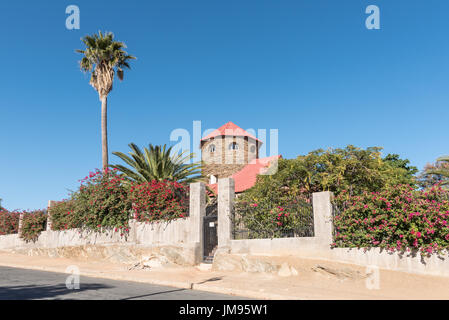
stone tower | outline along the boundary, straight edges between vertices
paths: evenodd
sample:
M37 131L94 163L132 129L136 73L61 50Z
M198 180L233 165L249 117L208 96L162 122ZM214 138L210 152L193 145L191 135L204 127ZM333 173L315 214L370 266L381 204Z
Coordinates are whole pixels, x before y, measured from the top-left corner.
M249 163L255 159L259 159L259 148L263 143L255 137L233 123L229 122L205 137L201 141L201 146L203 166L203 175L209 177L209 183L215 183L218 178L226 178L243 169Z

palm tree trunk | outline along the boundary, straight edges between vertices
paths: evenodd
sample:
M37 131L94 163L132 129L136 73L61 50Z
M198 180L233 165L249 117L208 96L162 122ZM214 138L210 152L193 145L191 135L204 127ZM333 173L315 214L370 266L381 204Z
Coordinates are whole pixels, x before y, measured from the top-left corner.
M101 128L102 150L102 158L103 170L107 169L108 167L108 148L107 127L107 96L104 96L100 98L101 102Z

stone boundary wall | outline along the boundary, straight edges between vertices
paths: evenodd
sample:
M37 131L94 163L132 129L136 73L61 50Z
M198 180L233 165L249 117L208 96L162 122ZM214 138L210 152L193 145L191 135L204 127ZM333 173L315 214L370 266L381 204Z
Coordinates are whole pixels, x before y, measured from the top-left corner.
M318 257L338 262L350 263L365 266L375 266L381 269L400 271L409 273L442 276L449 277L449 257L447 254L439 256L434 254L430 257L425 257L418 253L414 256L407 254L390 253L380 249L381 248L373 248L366 251L363 249L353 249L337 248L328 250L317 255Z
M315 250L323 249L317 242L314 237L305 237L303 238L289 238L267 239L253 239L235 240L231 240L230 244L229 253L257 255L273 255L275 256L296 254L308 252Z
M26 242L20 238L18 234L0 236L0 249L34 248L54 248L68 246L77 246L103 244L124 243L126 242L125 237L120 237L120 233L107 234L86 232L82 233L79 229L71 229L73 230L59 231L43 231L35 242Z
M188 217L167 222L163 221L150 223L141 223L134 220L130 220L129 227L129 233L123 236L120 235L120 231L104 233L85 231L78 229L59 231L52 231L48 229L40 234L39 238L34 242L26 242L19 237L19 234L0 236L0 250L21 249L50 249L54 248L88 246L97 245L133 245L141 247L155 247L172 246L181 248L187 250L186 254L193 257L192 263L199 263L202 258L202 233L200 229L205 213L206 203L205 192L205 187L204 183L194 183L190 185L190 204Z
M110 232L106 233L83 231L79 229L75 229L60 231L43 231L35 242L26 242L19 237L19 234L6 235L0 236L0 249L29 248L55 248L69 246L76 246L129 243L143 245L179 245L191 243L195 243L195 237L191 236L190 230L192 222L190 217L172 221L168 223L164 222L150 223L148 224L131 221L128 235L120 236L120 232Z

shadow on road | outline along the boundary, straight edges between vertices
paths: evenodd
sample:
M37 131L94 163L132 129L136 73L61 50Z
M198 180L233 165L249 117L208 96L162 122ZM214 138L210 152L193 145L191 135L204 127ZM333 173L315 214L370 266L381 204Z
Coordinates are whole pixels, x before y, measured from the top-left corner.
M172 290L164 291L147 294L138 296L130 297L122 299L123 300L129 300L145 298L162 294L185 291L190 290L188 289L174 289ZM222 280L222 277L213 277L215 278L210 278L205 280L201 282L195 283L198 284L202 284L207 282L218 281Z
M214 278L210 278L205 280L201 282L195 283L198 284L203 284L207 282L210 282L219 281L223 279L223 277L212 277Z
M123 300L130 300L144 298L157 295L171 293L176 292L185 291L188 289L175 289L173 290L157 292L149 294L142 295L138 296L130 297L122 299Z
M43 285L42 286L36 285L12 286L0 287L0 300L22 300L45 299L53 299L64 298L61 296L67 295L94 290L109 288L113 288L114 287L100 284L82 284L80 289L75 290L71 290L67 289L65 285L49 285L51 286Z

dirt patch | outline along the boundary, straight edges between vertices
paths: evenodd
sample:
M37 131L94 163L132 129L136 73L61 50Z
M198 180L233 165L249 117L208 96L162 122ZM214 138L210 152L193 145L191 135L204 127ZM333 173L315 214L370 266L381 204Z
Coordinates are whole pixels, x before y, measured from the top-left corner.
M47 248L23 248L8 250L6 251L12 253L25 255L31 257L39 257L61 258L74 259L82 261L102 261L120 264L131 265L142 268L164 266L173 266L177 265L184 266L193 266L192 259L193 251L187 248L171 246L151 247L139 247L131 245L117 245L90 245L69 247Z
M353 269L347 267L341 268L335 268L320 264L312 268L313 271L316 272L329 276L334 277L340 280L357 280L366 279L369 275L370 274L363 273L357 270L353 270Z

